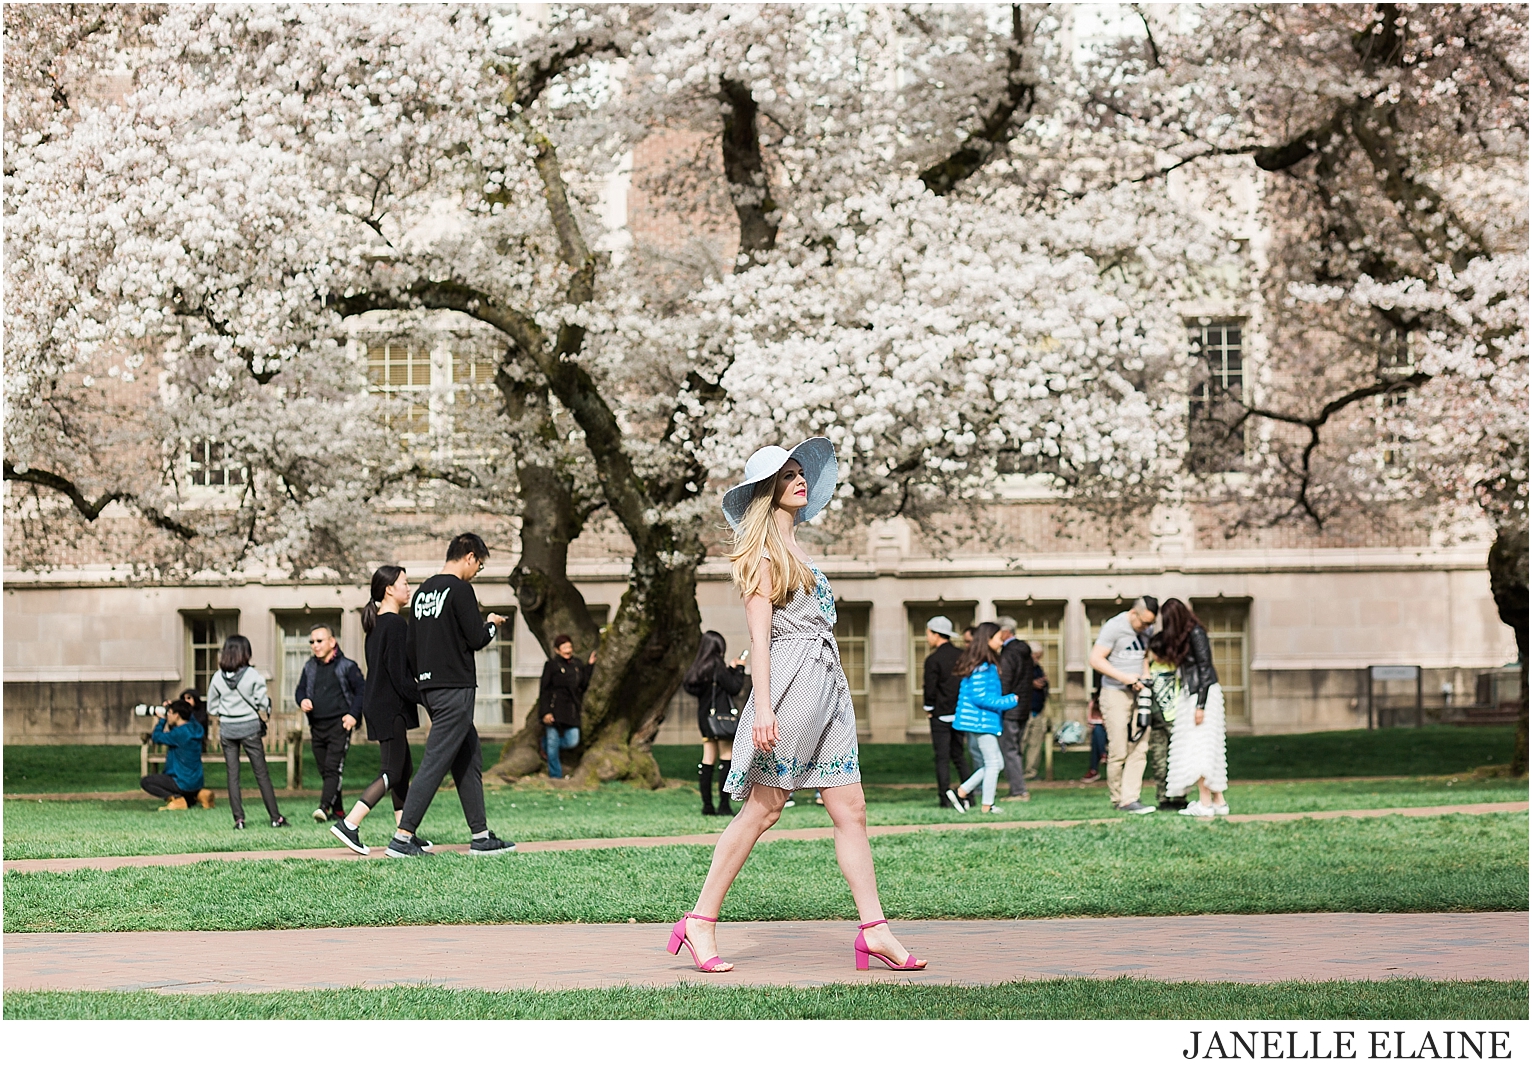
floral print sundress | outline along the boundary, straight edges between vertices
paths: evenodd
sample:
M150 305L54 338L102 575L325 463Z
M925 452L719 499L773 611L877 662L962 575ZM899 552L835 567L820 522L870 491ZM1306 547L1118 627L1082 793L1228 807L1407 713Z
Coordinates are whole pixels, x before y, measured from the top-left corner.
M785 607L773 609L770 653L771 697L778 724L778 741L773 751L754 750L751 740L757 690L753 689L739 718L732 768L724 788L737 800L743 800L754 783L789 790L833 787L860 782L855 714L833 631L836 614L833 592L824 574L810 562L817 583L812 594L797 589Z

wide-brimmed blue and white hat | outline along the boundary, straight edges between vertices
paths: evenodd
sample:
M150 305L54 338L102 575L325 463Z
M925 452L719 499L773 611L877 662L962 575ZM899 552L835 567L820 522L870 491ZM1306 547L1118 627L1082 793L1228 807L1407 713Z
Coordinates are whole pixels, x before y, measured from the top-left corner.
M736 531L740 529L757 484L776 475L789 460L797 460L803 469L807 485L807 504L796 513L795 524L806 521L819 513L833 499L838 471L833 445L828 438L820 436L806 439L790 451L774 444L754 451L746 462L743 481L726 492L723 498L722 509L731 527Z

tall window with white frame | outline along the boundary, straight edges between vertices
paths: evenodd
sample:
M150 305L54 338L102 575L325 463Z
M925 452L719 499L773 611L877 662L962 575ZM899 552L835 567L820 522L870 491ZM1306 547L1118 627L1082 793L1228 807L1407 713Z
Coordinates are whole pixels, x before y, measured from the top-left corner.
M1245 422L1241 419L1245 397L1245 371L1242 321L1198 320L1189 324L1189 345L1196 369L1189 401L1188 466L1196 473L1217 473L1237 469L1243 461L1246 449Z
M218 666L219 656L225 639L238 631L239 611L183 611L185 626L185 684L205 695Z
M407 441L430 431L431 352L429 345L417 338L391 337L368 340L363 346L368 378L369 391L399 401L384 417L385 424L401 433Z

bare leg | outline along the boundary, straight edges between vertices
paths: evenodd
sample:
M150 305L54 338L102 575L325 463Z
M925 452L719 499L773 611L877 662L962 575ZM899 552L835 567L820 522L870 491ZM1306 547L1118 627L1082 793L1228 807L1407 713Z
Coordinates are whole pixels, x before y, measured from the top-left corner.
M717 740L709 739L703 740L702 751L702 763L705 765L714 765L718 760L718 753L719 744Z
M834 825L834 838L837 861L850 888L862 923L872 922L884 918L879 896L866 826L866 808L864 794L860 783L821 789L826 810ZM910 954L893 934L887 924L864 930L867 946L902 963Z
M1201 803L1205 806L1209 806L1213 802L1212 798L1213 794L1206 784L1205 778L1199 778L1197 783L1199 791L1199 798Z
M714 917L718 916L725 896L761 835L777 822L790 793L780 789L757 784L752 786L743 806L724 831L717 843L709 871L693 912ZM688 936L703 960L717 955L715 924L688 918L686 927ZM724 963L722 969L733 968Z
M732 739L721 739L717 741L719 749L720 756L723 761L732 761Z

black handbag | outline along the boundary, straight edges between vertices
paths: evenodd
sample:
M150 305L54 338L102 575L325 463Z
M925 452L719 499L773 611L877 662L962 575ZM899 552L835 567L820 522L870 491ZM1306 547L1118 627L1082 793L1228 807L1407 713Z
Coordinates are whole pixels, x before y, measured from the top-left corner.
M708 725L713 737L717 739L733 739L738 731L739 711L733 707L731 698L729 712L720 714L716 704L718 685L715 677L710 698L708 717Z

